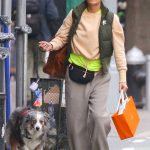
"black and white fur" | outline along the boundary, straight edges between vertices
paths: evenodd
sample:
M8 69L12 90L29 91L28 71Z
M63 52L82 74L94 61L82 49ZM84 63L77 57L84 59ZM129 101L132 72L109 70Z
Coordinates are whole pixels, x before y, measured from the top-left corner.
M7 142L10 146L12 150L44 150L46 138L47 138L47 132L50 127L49 121L48 114L41 111L30 109L32 108L24 107L18 107L11 115L9 120L7 124L6 123L5 134L6 144Z

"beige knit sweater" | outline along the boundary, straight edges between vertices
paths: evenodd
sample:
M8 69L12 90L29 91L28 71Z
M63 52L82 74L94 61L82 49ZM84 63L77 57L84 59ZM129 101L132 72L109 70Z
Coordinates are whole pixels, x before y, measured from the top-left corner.
M84 56L88 59L96 59L100 57L99 49L99 45L98 32L100 24L101 18L101 12L91 13L87 11L84 11L81 17L81 19L75 34L73 38L72 44L72 48L75 54L81 54ZM127 71L125 54L124 41L125 39L123 30L118 18L117 15L114 15L114 18L112 26L113 43L114 49L114 54L118 71L119 71L120 82L126 82L126 69ZM72 9L65 19L63 23L56 34L54 39L49 42L53 45L53 50L57 50L62 47L64 46L64 45L67 41L68 33L72 24L73 19L72 18Z

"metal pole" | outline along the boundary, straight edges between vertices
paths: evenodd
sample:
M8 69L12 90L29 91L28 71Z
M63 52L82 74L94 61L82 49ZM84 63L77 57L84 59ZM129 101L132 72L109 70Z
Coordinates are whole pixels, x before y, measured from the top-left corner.
M1 93L5 92L5 62L2 60L0 60L0 92L3 92Z
M0 60L0 92L5 92L5 64L3 60ZM2 13L1 14L2 11L2 0L0 0L0 16ZM1 24L0 26L1 27ZM0 30L1 32L1 29Z
M10 92L10 57L7 57L5 60L5 82L6 96L6 121L8 121L10 115L11 107ZM6 26L4 28L4 33L8 33L9 32L9 28L10 27ZM9 46L9 41L5 41L4 43L4 47L8 48Z
M4 79L5 83L6 99L6 122L9 118L10 112L11 107L10 109L10 57L7 57L5 60L5 66L2 66L6 69L4 69L5 73L5 81ZM11 0L2 0L2 15L4 15L8 16L9 20L11 17ZM7 33L8 33L10 28L9 23L8 25L4 25L4 32ZM9 42L6 40L4 43L5 48L6 47L9 47Z
M16 69L17 67L16 74L16 106L21 106L23 105L24 93L24 34L25 33L17 31L19 32L17 32L16 43L16 52L17 50L16 56L17 60L16 61ZM16 26L22 28L20 27L24 27L26 24L26 0L17 0L17 15Z
M2 0L2 13L0 14L8 16L11 21L11 8L12 0ZM10 31L11 27L9 25L9 32L11 32L11 29Z
M4 95L2 99L1 100L1 111L4 113L2 114L1 112L1 114L3 117L3 122L4 120L3 124L4 123L9 119L10 111L10 59L11 58L7 57L4 62L3 60L0 67L2 69L0 70L2 75L1 80L2 78L2 80L1 84L2 83L0 87L2 89L0 89L4 94L2 95ZM2 0L1 3L0 8L1 6L1 14L7 16L8 16L9 20L11 17L11 0ZM3 29L5 33L8 33L9 29L9 24L3 24ZM9 42L10 41L6 40L4 42L4 47L9 47ZM4 149L4 145L1 145L1 149ZM5 119L5 111L6 112L6 121ZM6 101L5 98L5 94L6 96ZM6 108L7 106L7 110Z
M24 92L23 105L25 105L26 107L27 103L27 87L28 89L27 84L27 52L28 38L28 33L24 33L24 89L23 90Z
M0 111L4 113L4 109L3 111L2 109L3 106L4 108L4 100L5 102L4 98L1 98L3 94L4 97L5 93L4 95L4 88L5 90L4 85L4 81L6 81L2 78L4 78L4 61L0 60L0 73L1 71L0 76L0 106L2 106L0 110L2 110L2 111ZM1 131L0 134L2 134L2 128L4 123L5 117L4 119L5 114L1 115L0 116L0 127ZM3 150L4 148L4 141L0 136L0 146L2 149ZM0 16L1 14L2 1L0 0ZM1 32L1 28L0 30Z
M149 111L150 109L150 55L147 55L146 58L146 101L147 105L146 106Z
M4 93L4 88L5 90L4 85L4 80L5 82L4 77L4 61L0 60L0 73L1 71L0 76L0 104L3 103L4 103L3 98L1 98L1 95L5 95L1 93ZM4 122L5 119L4 118L5 115L0 115L0 127L1 131L0 134L2 134L2 129ZM4 148L4 141L0 136L0 146L2 149L3 150ZM2 1L0 0L0 16L1 14ZM4 107L4 104L2 104L3 106L1 107ZM4 112L4 110L1 111ZM1 32L1 27L0 30Z

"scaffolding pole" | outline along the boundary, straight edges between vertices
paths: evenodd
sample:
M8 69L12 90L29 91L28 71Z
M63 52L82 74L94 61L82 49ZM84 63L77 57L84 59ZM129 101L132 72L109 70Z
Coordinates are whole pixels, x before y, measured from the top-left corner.
M0 92L4 93L5 91L5 62L2 60L0 60ZM2 13L2 0L0 0L0 16ZM1 24L0 26L0 32L1 30Z
M10 103L10 57L7 57L5 60L5 62L3 66L4 69L3 69L5 85L4 88L6 89L4 90L6 94L6 122L9 119L10 111L11 110L10 105L11 101ZM10 20L11 16L11 0L2 0L2 10L1 14L5 16L7 16L8 19L5 21L8 23L4 24L3 25L3 29L4 33L8 33L10 32L9 28L10 30L10 24L8 20ZM5 40L4 43L4 47L8 48L9 46L9 40Z
M10 112L10 61L9 54L5 59L1 59L0 62L0 97L0 108L1 106L0 113L1 114L0 121L0 127L1 131L0 133L2 137L4 128L5 120L6 122L9 118ZM1 31L8 34L10 27L9 28L10 23L11 13L11 0L0 0L0 15L2 15L0 19L0 23L1 23L0 27L0 31ZM9 39L4 39L6 40L2 41L1 48L1 54L4 53L5 53L5 51L9 46ZM0 146L2 150L6 149L5 148L4 139L0 139ZM1 35L1 39L3 39L2 33Z
M3 104L5 100L2 98L2 94L4 98L5 95L4 90L5 89L4 84L4 80L5 82L4 77L4 61L2 60L0 60L0 73L1 71L0 76L0 107L1 105L4 106L4 104ZM0 118L0 129L2 129L4 122L5 118L4 120L4 115L1 115ZM0 136L0 146L2 149L3 150L4 150L4 142L2 138ZM2 0L0 0L0 14L1 16L1 12ZM1 134L2 134L2 130L0 133ZM1 107L0 110L2 109ZM4 110L0 111L1 112ZM1 32L1 28L0 30Z
M24 74L24 69L26 68L24 63L25 59L26 56L24 56L24 54L26 55L25 44L26 42L26 36L23 34L25 34L22 30L26 25L26 0L17 0L17 14L16 27L17 31L16 42L16 69L17 67L16 72L16 106L23 106L24 102L25 94L24 90L27 90L24 88L26 80L24 79L26 78Z

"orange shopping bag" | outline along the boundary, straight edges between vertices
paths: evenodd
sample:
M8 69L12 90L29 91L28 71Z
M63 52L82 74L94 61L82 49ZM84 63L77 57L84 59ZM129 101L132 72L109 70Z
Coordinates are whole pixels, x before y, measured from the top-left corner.
M139 116L137 112L136 107L134 103L133 97L131 96L127 97L126 93L125 96L126 94L126 99L123 92L124 91L121 91L120 98L119 97L119 102L117 110L117 112L112 115L112 119L118 133L121 140L129 138L134 136L136 130L140 120Z

